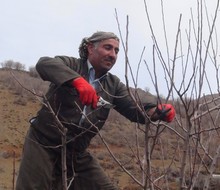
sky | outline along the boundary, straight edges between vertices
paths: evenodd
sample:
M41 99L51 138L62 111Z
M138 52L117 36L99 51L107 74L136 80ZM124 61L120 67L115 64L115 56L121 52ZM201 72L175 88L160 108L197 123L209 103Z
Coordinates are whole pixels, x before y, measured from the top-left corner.
M173 57L173 53L179 18L182 13L181 27L183 31L188 28L191 15L191 9L196 19L197 9L197 0L135 0L44 0L0 0L0 10L1 14L0 21L1 28L0 33L0 63L8 60L12 60L24 64L27 70L35 65L40 57L45 56L49 56L64 55L78 57L78 48L82 38L91 36L95 31L108 31L113 32L120 37L120 31L122 35L122 40L125 40L126 33L127 19L129 19L128 26L129 35L128 38L128 55L132 70L135 76L140 62L137 86L143 89L147 89L154 94L155 92L153 85L145 63L148 62L152 71L152 48L153 46L152 37L147 20L144 1L146 2L154 31L162 51L166 53L166 47L163 32L163 26L161 12L161 2L163 2L163 7L165 19L167 35L169 46L170 56ZM125 56L121 42L120 50L117 62L111 72L116 75L125 83ZM214 11L218 0L206 1L206 4L210 18L214 17ZM160 86L161 94L166 94L166 85L162 83L164 80L164 74L160 69L158 72L158 80L162 81ZM132 80L129 74L129 85L133 86ZM144 48L145 50L141 62L140 61L141 55Z

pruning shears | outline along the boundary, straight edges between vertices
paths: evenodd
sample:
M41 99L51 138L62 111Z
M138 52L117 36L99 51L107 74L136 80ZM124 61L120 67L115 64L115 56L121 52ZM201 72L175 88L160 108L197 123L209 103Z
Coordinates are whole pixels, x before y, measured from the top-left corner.
M109 109L114 107L114 105L105 100L100 96L97 104L97 107L103 107Z

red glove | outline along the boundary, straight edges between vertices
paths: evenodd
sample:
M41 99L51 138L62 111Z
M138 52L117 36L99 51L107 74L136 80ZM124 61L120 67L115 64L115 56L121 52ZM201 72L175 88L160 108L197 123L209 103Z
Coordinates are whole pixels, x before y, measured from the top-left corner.
M158 115L160 120L164 121L169 123L170 122L174 119L175 115L175 111L174 107L170 104L159 104L156 109L156 111Z
M92 107L95 108L97 107L98 97L95 90L83 77L79 77L79 78L74 79L72 83L73 87L75 87L79 94L80 101L81 101L83 105L88 105L92 104Z

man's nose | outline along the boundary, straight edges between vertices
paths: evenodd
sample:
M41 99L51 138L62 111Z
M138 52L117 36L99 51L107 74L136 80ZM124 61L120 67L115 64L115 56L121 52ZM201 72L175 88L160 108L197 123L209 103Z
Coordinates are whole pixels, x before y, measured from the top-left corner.
M117 58L117 52L116 54L115 50L111 50L110 52L110 56L115 59Z

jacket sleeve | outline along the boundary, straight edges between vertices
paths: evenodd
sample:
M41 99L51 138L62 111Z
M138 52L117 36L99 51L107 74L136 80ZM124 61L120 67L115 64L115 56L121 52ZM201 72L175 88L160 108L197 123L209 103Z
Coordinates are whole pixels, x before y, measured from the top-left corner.
M114 100L114 105L116 105L115 109L121 114L131 121L134 122L136 122L144 124L146 119L145 112L146 111L149 109L150 109L156 105L152 103L150 103L148 98L147 96L143 98L140 98L138 95L133 99L130 95L126 86L121 82L119 82L117 86L116 94L116 98ZM142 111L139 110L137 106L139 106L140 107ZM133 94L135 94L134 91Z
M59 86L66 82L74 79L75 78L80 77L80 76L76 71L77 65L76 60L78 59L67 57L62 56L58 57L58 56L54 58L48 57L41 57L37 63L36 65L36 69L43 80L51 82Z

